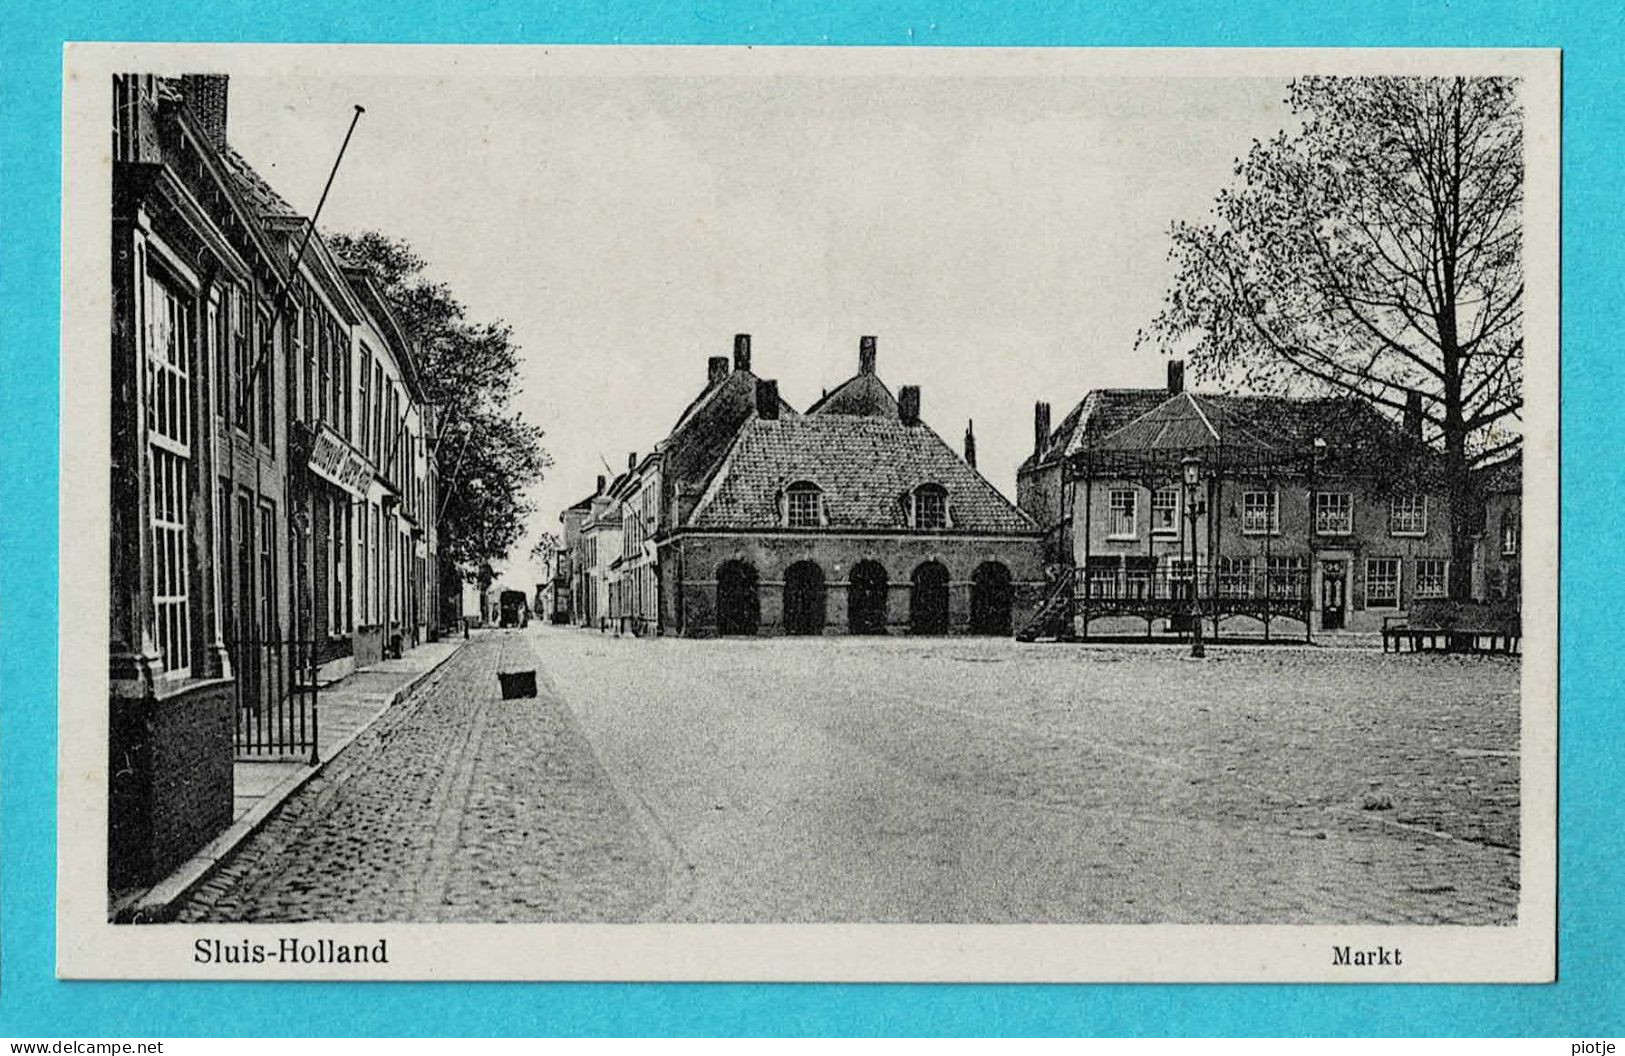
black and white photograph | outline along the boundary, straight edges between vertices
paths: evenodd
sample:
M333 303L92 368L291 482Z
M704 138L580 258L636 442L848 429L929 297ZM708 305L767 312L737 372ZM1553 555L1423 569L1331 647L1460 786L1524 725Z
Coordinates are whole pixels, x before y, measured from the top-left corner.
M1542 981L1553 977L1556 915L1558 72L1556 52L104 45L67 48L64 111L61 974L72 977L251 978Z

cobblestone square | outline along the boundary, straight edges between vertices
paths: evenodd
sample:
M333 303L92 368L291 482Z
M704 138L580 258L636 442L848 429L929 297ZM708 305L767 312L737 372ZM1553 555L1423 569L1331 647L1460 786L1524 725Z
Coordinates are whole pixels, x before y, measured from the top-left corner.
M1242 923L1513 923L1519 891L1517 659L1404 654L1328 647L1215 648L1201 661L1176 648L1022 645L1006 639L840 638L711 641L618 638L578 629L539 627L481 635L294 796L180 911L183 921L255 920ZM538 699L500 700L495 670L533 652L542 688Z

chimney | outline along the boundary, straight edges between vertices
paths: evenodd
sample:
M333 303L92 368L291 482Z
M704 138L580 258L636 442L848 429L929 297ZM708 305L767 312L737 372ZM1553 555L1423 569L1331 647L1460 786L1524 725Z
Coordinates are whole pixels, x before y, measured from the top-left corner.
M919 386L913 385L905 385L900 388L898 396L899 416L900 421L905 425L912 426L920 423L920 403L921 395Z
M977 464L976 459L976 445L973 420L968 420L964 440L964 460L970 468L975 469Z
M1167 391L1170 396L1181 394L1184 390L1184 361L1175 359L1168 362L1167 367Z
M779 398L777 380L758 379L756 386L756 409L758 417L765 420L777 420L779 416Z
M860 374L872 375L876 373L876 360L877 352L875 336L862 336L860 340L859 369Z
M736 334L734 340L734 348L733 355L734 367L736 371L748 372L751 368L751 338L749 334Z
M186 104L193 114L207 139L217 148L226 144L227 119L228 77L223 74L186 74L181 77L181 91Z
M635 471L637 464L637 456L636 452L630 452L628 456L627 467L629 472Z
M1051 406L1046 402L1036 402L1034 413L1034 456L1041 456L1046 446L1050 433Z
M1407 390L1403 422L1403 430L1407 437L1418 442L1422 440L1423 428L1422 396L1420 392L1415 390Z
M729 359L725 356L715 356L708 359L707 389L714 388L725 379L729 371Z
M606 484L606 479L604 475L598 475L596 479L596 486L595 495L601 495L604 493Z

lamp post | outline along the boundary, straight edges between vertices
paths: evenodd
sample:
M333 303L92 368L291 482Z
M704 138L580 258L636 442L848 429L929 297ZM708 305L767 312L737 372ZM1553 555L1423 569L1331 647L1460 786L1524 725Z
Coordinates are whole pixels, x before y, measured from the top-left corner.
M1192 454L1186 456L1182 461L1186 516L1189 526L1191 541L1192 571L1191 611L1190 615L1193 632L1191 655L1194 659L1205 657L1199 589L1200 578L1199 567L1198 527L1200 486L1202 477L1202 463L1199 456Z

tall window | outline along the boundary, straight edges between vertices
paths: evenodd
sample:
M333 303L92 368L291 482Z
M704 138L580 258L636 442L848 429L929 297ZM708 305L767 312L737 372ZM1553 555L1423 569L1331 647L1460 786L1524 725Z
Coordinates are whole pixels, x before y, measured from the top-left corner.
M369 618L370 592L367 570L367 548L368 522L367 505L361 505L359 515L353 518L356 529L354 557L355 570L354 575L356 608L355 621L365 624Z
M359 375L359 419L357 445L362 452L367 452L369 448L370 431L369 426L370 402L371 355L363 343Z
M1426 497L1422 495L1397 495L1392 497L1390 507L1390 534L1397 536L1423 536L1426 532Z
M1166 535L1178 534L1178 522L1179 488L1161 488L1153 492L1151 502L1151 529L1153 534Z
M343 633L349 629L348 586L348 563L346 559L350 536L348 521L349 505L347 497L337 497L332 502L332 521L328 535L331 542L331 551L329 564L331 579L329 594L331 605L329 624L330 633Z
M274 402L275 376L273 367L277 357L273 350L279 342L277 335L280 328L274 329L269 321L262 321L255 315L256 330L261 336L252 354L257 358L257 367L255 372L256 398L258 409L258 435L260 442L269 446L273 444L274 426Z
M232 414L235 427L245 432L250 430L249 414L251 409L247 397L247 388L252 360L250 345L250 310L246 293L240 290L233 290L231 320L232 366Z
M303 288L304 307L299 312L301 338L300 343L302 370L302 418L308 423L315 423L315 380L316 368L315 337L320 315L309 294L308 288Z
M1366 561L1366 608L1395 608L1399 606L1400 588L1400 560L1396 558L1371 558Z
M814 485L806 481L791 485L786 492L786 525L793 528L810 528L820 526L822 522L821 507L821 491Z
M927 484L915 488L913 495L914 517L914 528L927 530L942 529L947 526L947 501L946 490L939 485Z
M1500 522L1500 528L1501 554L1506 557L1512 557L1518 555L1520 542L1520 528L1518 518L1510 513L1503 513Z
M342 433L348 439L353 436L353 425L352 366L353 352L341 329L340 334L340 358L341 368L339 375L342 398Z
M1109 508L1108 535L1112 538L1133 538L1137 535L1136 510L1136 492L1130 489L1112 489L1109 494Z
M148 432L148 460L153 570L152 584L155 628L162 672L180 677L191 673L189 584L190 548L187 533L190 497L190 440L192 401L189 366L191 323L187 302L149 270L145 282L145 409Z
M225 421L230 421L231 369L232 347L231 332L232 304L236 293L234 288L228 286L222 288L219 301L210 305L208 310L209 332L213 350L213 363L216 416Z
M318 416L322 421L331 423L328 412L331 381L331 361L332 355L330 325L324 316L317 328L318 354L318 377L317 396Z
M267 502L262 502L259 508L259 529L257 534L260 594L262 611L261 625L268 634L275 635L278 623L276 607L277 591L277 575L275 542L278 536L275 530L275 507Z
M380 466L383 425L384 381L382 363L374 362L374 390L373 403L372 446L369 453L375 466Z
M1315 529L1317 534L1349 534L1353 531L1352 518L1352 493L1316 492Z
M1419 599L1436 598L1443 598L1447 595L1448 583L1448 560L1441 558L1417 558L1415 565L1416 574L1415 597Z
M1242 529L1244 534L1260 535L1267 534L1279 534L1278 494L1275 490L1255 490L1243 492Z

